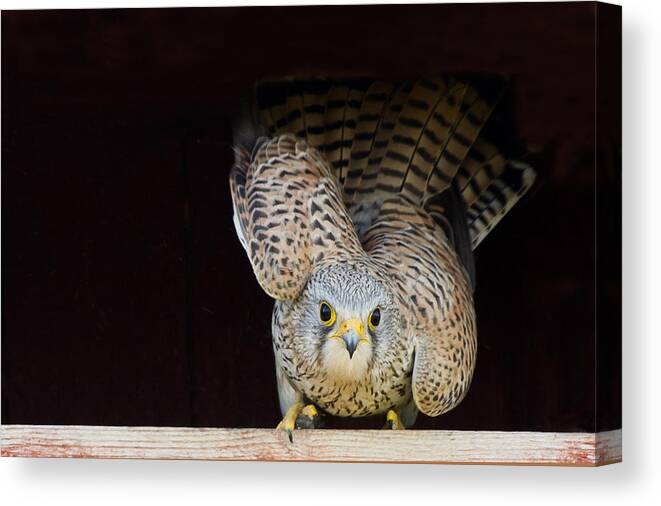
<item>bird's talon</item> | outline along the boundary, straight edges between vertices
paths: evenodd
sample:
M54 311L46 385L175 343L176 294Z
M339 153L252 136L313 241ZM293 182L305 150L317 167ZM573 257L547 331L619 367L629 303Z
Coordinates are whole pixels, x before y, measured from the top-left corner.
M282 431L286 433L290 443L293 443L293 431L294 427L292 426L283 419L284 420L280 422L276 428L277 430Z
M293 430L295 429L296 421L303 408L303 404L299 402L294 404L289 408L287 412L283 418L277 426L276 429L286 432L290 442L293 443Z

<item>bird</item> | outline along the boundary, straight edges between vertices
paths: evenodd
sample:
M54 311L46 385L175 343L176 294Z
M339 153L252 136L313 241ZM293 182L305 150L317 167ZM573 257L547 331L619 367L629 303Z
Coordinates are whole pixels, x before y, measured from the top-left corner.
M234 121L234 162L229 175L236 232L261 288L273 299L272 338L281 420L277 427L293 441L294 429L313 426L322 413L345 418L383 416L385 429L411 428L420 412L435 418L456 407L468 393L476 364L477 334L474 300L475 272L473 250L533 185L537 173L530 165L510 157L482 133L502 94L482 94L471 81L440 76L395 83L378 80L352 81L292 78L257 85L251 112Z

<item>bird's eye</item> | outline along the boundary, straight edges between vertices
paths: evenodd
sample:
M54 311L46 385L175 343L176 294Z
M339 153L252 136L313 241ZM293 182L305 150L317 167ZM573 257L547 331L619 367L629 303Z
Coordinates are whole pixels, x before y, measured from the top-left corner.
M319 312L319 316L320 320L323 324L327 326L331 326L335 322L336 318L336 314L334 310L326 301L322 301L320 305Z
M378 326L380 322L381 315L380 314L380 307L376 307L370 314L368 319L368 323L370 330L374 331Z

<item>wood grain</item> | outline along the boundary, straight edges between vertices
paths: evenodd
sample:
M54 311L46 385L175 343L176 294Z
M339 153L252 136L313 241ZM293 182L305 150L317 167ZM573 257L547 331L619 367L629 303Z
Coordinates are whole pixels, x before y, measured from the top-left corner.
M273 429L240 429L81 426L5 425L0 428L0 454L4 456L27 457L173 459L360 462L459 463L597 466L621 461L621 430L596 433L507 432L489 431L449 431L303 430L295 432L293 444L282 434Z

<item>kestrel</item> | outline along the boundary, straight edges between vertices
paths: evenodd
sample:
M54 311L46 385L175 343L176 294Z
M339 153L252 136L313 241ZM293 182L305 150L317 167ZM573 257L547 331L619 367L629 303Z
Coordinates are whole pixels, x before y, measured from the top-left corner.
M507 158L496 145L479 136L496 103L481 97L470 83L450 79L430 78L398 86L376 81L368 85L291 81L272 92L268 103L257 93L258 110L263 136L235 130L236 161L230 175L236 231L262 288L275 300L272 322L273 347L282 419L278 427L290 435L302 418L316 419L319 409L339 417L357 417L384 414L387 428L411 427L419 411L435 417L457 406L468 392L476 361L476 320L473 300L474 270L472 251L530 187L536 176L531 166Z

